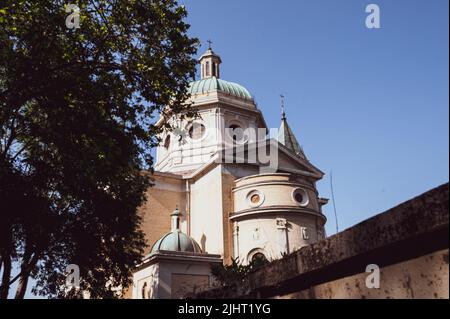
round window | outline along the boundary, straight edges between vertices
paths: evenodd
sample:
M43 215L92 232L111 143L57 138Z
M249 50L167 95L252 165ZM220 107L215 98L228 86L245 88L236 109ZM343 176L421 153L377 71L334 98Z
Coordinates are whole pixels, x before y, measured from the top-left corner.
M248 193L247 198L247 200L250 206L253 207L258 207L262 205L264 201L264 194L259 191L255 190Z
M193 140L198 140L202 139L205 135L206 131L206 129L204 125L199 123L193 123L189 129L189 137Z
M308 195L306 191L304 189L298 188L294 190L292 194L292 197L296 204L301 206L304 207L308 205L309 201Z
M253 204L258 204L260 202L260 198L259 194L256 194L252 195L250 199Z

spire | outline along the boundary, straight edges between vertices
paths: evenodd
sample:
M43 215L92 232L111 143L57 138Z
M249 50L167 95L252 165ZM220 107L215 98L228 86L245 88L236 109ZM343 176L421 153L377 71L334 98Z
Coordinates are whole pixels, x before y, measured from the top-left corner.
M285 100L283 95L281 95L281 99L282 121L279 132L278 137L278 142L282 144L298 156L303 157L301 158L307 159L301 147L291 129L288 124L285 109Z
M180 218L181 214L178 209L178 207L177 206L175 210L171 215L171 231L173 232L180 231Z
M213 50L212 49L212 41L208 40L208 48L206 52L201 56L199 60L201 67L201 79L204 79L213 77L220 78L220 69L221 59L219 55L215 54Z

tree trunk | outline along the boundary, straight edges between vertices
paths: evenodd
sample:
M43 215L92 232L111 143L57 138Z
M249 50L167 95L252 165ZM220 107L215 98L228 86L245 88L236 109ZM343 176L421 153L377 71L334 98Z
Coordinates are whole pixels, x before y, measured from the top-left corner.
M23 299L26 292L30 271L34 265L34 258L31 258L31 253L27 245L25 249L25 252L22 261L20 270L20 274L18 286L16 290L15 299Z
M25 275L21 275L19 281L18 286L16 292L15 299L23 299L25 295L27 287L29 276L28 274L23 274Z
M7 299L10 285L11 265L11 260L10 253L6 248L3 252L2 257L4 267L0 289L0 299Z

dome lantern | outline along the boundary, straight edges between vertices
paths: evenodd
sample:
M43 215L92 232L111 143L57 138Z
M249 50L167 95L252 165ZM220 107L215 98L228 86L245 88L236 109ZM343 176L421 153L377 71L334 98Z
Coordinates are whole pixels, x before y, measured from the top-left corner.
M180 215L181 215L177 207L173 213L171 215L171 231L173 232L180 231Z
M202 55L199 60L201 67L201 79L207 79L213 77L220 78L220 69L221 59L219 55L215 54L211 47L211 41L208 41L209 45L208 49L205 54Z

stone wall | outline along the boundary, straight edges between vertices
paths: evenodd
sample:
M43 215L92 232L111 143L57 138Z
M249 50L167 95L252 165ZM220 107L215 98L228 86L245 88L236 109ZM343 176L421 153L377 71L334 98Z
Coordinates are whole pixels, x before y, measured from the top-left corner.
M363 222L349 229L316 244L305 247L283 259L274 262L250 274L243 283L234 284L229 287L206 291L195 295L198 299L211 298L449 298L449 227L448 223L449 211L449 185L445 184L422 195ZM380 289L370 289L366 287L366 279L369 275L366 271L366 266L374 264L380 267Z

